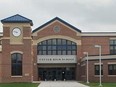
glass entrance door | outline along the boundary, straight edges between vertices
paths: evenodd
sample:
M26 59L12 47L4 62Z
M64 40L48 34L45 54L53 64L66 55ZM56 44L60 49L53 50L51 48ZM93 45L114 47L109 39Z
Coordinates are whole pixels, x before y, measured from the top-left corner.
M75 80L75 68L38 68L38 75L41 80Z

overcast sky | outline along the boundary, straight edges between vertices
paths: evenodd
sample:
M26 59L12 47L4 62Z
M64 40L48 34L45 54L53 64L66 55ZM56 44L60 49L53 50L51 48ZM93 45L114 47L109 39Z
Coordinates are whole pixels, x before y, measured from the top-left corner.
M32 20L34 24L35 25L31 28L34 29L45 23L50 20L57 16L58 17L78 28L84 32L96 32L94 31L101 32L116 32L116 0L0 0L0 20L7 17L17 14L19 14L28 18ZM0 22L0 31L2 31L2 25Z

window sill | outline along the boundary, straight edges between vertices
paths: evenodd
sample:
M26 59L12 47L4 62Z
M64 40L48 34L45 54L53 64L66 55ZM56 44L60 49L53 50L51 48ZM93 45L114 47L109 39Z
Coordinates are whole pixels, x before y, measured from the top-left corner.
M15 78L16 77L16 78L19 77L20 78L24 76L12 76L10 76Z
M108 77L116 77L116 75L108 75Z
M99 77L101 76L99 75L94 75L94 77ZM104 76L102 75L101 75L102 78Z

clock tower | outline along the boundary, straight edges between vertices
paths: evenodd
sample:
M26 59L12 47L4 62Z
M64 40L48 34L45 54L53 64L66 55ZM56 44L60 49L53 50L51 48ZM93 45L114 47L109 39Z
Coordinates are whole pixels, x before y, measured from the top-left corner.
M32 46L31 29L32 24L33 26L32 20L29 19L18 14L15 15L7 18L6 18L2 20L1 21L3 25L3 30L2 47L2 70L1 68L2 76L2 82L31 82L32 80L32 59L33 61L32 56Z

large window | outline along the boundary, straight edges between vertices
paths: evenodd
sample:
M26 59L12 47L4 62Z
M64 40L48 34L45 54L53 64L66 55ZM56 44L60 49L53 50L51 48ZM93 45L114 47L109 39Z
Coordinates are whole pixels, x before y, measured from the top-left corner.
M22 74L22 54L18 53L15 53L11 55L11 67L12 67L11 71L11 75L14 76L21 76Z
M73 42L68 40L62 39L48 39L50 40L41 41L43 42L38 43L37 53L40 55L76 55L77 51L77 47L76 43Z
M108 65L108 74L111 75L116 75L116 64L112 64Z
M99 65L95 65L95 75L100 75L100 69ZM101 65L101 75L103 75L103 65Z
M116 40L110 40L110 54L111 54L114 55L112 54L116 55Z

